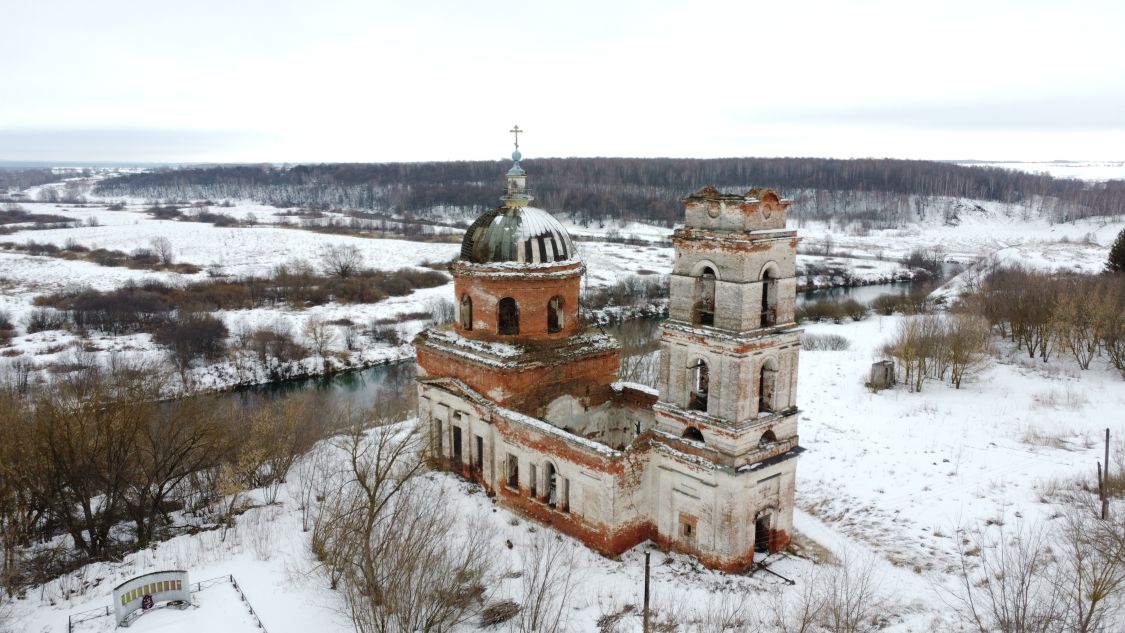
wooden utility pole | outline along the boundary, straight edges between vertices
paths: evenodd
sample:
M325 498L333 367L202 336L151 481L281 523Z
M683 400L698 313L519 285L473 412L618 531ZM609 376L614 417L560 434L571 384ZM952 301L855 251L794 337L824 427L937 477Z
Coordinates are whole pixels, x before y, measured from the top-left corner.
M643 633L650 633L650 552L645 552L644 594L643 613Z
M1109 455L1110 429L1106 428L1105 432L1104 463L1104 470L1100 476L1101 482L1100 490L1101 492L1101 520L1107 520L1108 516L1108 490L1109 468Z

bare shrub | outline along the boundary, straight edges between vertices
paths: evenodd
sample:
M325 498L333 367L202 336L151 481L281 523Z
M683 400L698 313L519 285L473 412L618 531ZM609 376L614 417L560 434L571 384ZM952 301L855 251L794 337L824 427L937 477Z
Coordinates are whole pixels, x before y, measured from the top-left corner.
M520 609L519 604L511 600L504 600L492 603L482 610L479 621L482 627L493 627L506 622L510 620L516 616Z
M31 311L26 318L25 323L25 328L28 334L42 331L67 329L69 322L66 313L49 308L38 308Z
M803 333L801 337L801 348L808 351L845 351L850 349L850 340L842 335L830 334L821 334Z
M965 623L981 633L1044 633L1059 630L1062 599L1058 588L1052 581L1049 541L1044 531L1018 524L1013 532L1001 524L992 533L979 528L958 539L959 591L951 594L953 607Z
M271 359L276 359L281 364L307 356L307 350L296 341L287 322L277 321L270 325L258 328L250 332L246 340L246 344L258 357L263 364L268 364Z
M169 348L175 363L182 373L187 371L194 360L198 358L215 359L222 355L226 348L226 339L229 333L225 324L220 318L207 314L192 312L178 314L153 332L153 340Z
M430 319L435 325L440 326L446 325L454 321L456 314L455 304L449 299L430 300L427 306L430 312Z
M357 351L360 349L362 340L360 328L351 323L340 326L340 330L344 343L345 348L349 351Z
M377 342L382 342L394 346L402 344L402 334L397 326L389 324L378 324L372 326L370 331L372 339Z
M819 580L821 586L822 598L819 621L828 630L840 633L867 633L883 629L886 623L882 620L892 609L877 579L874 556L859 556L854 552L845 551L838 566L830 566L822 574Z

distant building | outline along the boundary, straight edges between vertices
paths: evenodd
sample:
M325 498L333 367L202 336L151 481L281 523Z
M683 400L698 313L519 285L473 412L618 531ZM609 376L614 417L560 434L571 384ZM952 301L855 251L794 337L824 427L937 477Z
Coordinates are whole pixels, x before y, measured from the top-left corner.
M670 317L663 325L659 391L619 381L620 348L615 339L584 324L580 317L580 282L585 268L566 229L547 212L533 207L517 145L501 206L480 216L467 230L458 259L451 264L459 316L451 327L427 329L417 337L419 416L429 425L431 458L436 465L480 483L500 504L579 539L610 557L649 539L663 547L697 556L705 566L738 572L752 565L755 553L784 549L791 536L798 447L796 393L799 333L794 322L796 231L784 228L789 201L764 188L733 196L707 187L685 198L685 225L673 234L676 256L671 280Z

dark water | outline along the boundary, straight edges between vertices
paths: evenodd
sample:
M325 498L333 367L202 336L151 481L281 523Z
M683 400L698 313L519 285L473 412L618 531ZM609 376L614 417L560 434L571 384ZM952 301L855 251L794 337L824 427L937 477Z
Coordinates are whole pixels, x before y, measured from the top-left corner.
M241 406L252 407L263 402L282 399L292 396L310 397L316 407L331 416L345 407L357 413L372 412L381 416L394 417L412 413L416 406L417 394L415 384L415 364L412 360L392 364L380 365L325 377L293 380L248 387L231 392L229 396Z
M867 305L883 294L890 294L903 295L939 285L944 281L960 273L964 268L962 264L944 263L942 267L942 277L936 280L915 280L902 282L875 284L863 286L820 289L797 293L797 307L823 299L840 300L850 298Z

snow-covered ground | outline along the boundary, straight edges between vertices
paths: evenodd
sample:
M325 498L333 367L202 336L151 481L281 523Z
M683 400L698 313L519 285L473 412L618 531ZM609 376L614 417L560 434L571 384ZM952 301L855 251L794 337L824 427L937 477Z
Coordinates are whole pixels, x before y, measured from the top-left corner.
M798 468L796 528L802 539L814 541L839 557L875 556L873 571L883 589L895 602L887 632L923 632L953 621L942 589L953 589L956 542L963 530L996 520L1051 521L1055 513L1046 493L1060 481L1089 476L1101 450L1100 437L1107 425L1118 438L1124 431L1125 388L1119 375L1100 361L1084 372L1063 357L1044 364L998 340L999 361L958 389L928 381L920 394L897 389L872 393L863 384L875 353L904 317L895 316L839 325L809 325L810 333L842 335L852 341L850 351L802 352L798 391L801 443L807 449ZM98 564L33 591L15 604L16 631L65 631L66 615L106 604L111 587L129 577L161 568L188 568L195 578L234 574L270 633L350 630L338 593L329 590L308 550L308 534L301 531L297 500L283 492L281 505L254 508L239 518L237 527L221 540L219 531L183 536L130 556L118 565ZM660 554L654 557L654 604L700 609L715 608L725 592L749 595L752 604L765 605L776 592L797 593L816 565L797 556L776 557L770 569L799 583L791 588L772 575L729 576L701 569L687 556ZM566 538L578 574L572 616L573 631L593 631L597 618L626 604L641 605L644 544L615 560L605 559ZM538 527L494 505L479 489L445 473L426 475L447 492L459 515L481 517L501 548L501 569L517 570ZM519 598L518 581L506 580L495 586L497 597ZM63 589L98 580L80 595L64 598ZM174 630L188 630L173 611L162 616ZM640 631L640 619L630 615L622 631ZM205 597L195 617L205 617L211 605ZM288 486L295 496L300 476L291 476Z

